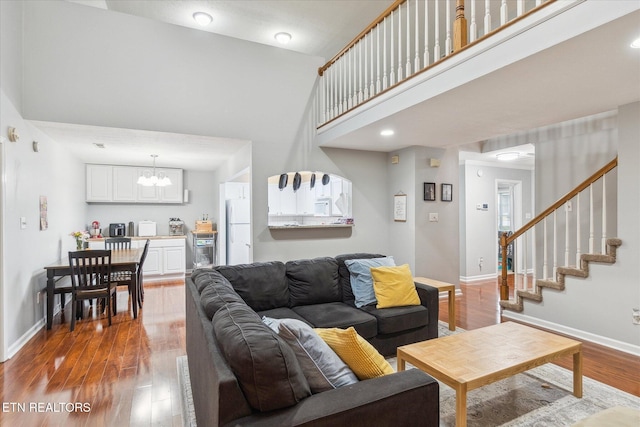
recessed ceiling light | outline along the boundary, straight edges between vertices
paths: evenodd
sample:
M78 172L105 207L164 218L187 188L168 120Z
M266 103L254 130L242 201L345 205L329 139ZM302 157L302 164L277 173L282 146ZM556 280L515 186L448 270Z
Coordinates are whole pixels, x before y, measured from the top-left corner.
M640 38L636 38L630 45L630 47L638 49L640 49Z
M503 161L509 161L514 160L519 158L519 153L517 152L507 152L503 153L500 153L496 155L497 159Z
M212 16L204 12L195 12L193 15L193 19L201 26L205 26L209 25L212 21L213 20Z
M395 132L391 129L384 129L386 130L382 130L380 133L381 136L390 136L394 135Z
M284 32L280 32L276 34L275 33L274 37L279 43L284 45L288 44L292 37L291 34Z

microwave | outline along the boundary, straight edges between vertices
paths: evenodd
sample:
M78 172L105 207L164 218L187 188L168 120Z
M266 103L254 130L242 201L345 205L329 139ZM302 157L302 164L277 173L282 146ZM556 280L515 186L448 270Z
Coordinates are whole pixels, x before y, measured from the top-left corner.
M314 216L330 216L331 214L331 199L327 198L322 198L324 199L318 199L314 204Z

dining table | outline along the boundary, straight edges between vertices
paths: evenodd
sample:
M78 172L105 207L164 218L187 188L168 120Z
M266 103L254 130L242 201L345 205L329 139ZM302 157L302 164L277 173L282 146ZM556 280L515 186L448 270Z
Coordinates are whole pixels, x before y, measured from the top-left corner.
M138 274L143 248L133 248L129 249L119 249L111 250L111 271L115 272L119 271L130 272L132 279L129 286L129 292L133 299L131 304L133 311L133 316L136 320L138 311L137 296L139 291ZM46 287L47 297L47 310L46 312L47 330L50 330L52 326L54 306L54 297L55 283L63 277L71 275L71 270L68 257L57 261L44 267L47 273L47 283Z

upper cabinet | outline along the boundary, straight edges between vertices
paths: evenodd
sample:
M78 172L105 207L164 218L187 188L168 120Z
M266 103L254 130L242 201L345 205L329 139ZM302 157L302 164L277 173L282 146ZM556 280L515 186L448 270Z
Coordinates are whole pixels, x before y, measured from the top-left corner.
M86 202L126 203L183 203L183 169L158 168L155 173L166 175L171 181L171 185L163 187L157 186L144 186L137 184L138 177L149 172L149 168L144 168L128 166L121 166L86 164Z

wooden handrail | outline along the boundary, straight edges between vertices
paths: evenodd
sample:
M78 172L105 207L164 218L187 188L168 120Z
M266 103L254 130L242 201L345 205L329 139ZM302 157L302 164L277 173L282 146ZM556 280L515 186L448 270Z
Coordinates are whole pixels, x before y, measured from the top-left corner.
M330 60L323 66L318 69L318 73L321 77L325 71L345 53L359 41L372 29L386 18L394 10L402 4L406 2L406 0L396 0L390 6L362 31L348 44L341 50Z
M562 206L574 197L583 191L618 165L618 159L616 157L577 186L519 229L508 237L506 232L501 234L500 239L502 258L502 277L500 289L500 296L501 300L508 300L507 269L507 260L506 258L508 245L512 243L519 237L532 228L549 215Z

